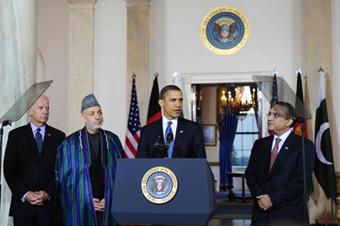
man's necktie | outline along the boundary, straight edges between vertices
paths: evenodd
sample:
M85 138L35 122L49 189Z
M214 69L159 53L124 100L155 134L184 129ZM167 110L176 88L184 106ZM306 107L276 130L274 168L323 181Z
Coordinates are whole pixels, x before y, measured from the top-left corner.
M38 128L37 127L35 135L35 139L38 149L40 155L42 151L43 142L42 137L42 136L40 132L40 130L42 129Z
M168 124L165 132L165 136L164 139L165 143L169 145L168 150L168 158L171 158L173 149L174 142L172 128L171 129L172 122L170 121L168 121Z
M275 140L275 144L273 149L271 153L271 157L269 171L271 171L273 165L277 157L279 150L279 144L281 140L280 138L276 138Z

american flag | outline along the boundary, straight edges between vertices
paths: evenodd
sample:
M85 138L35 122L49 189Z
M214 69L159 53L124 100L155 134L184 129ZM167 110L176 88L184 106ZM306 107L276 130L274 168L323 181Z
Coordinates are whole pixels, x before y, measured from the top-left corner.
M128 122L126 135L125 142L125 147L124 154L126 158L135 158L137 153L137 149L140 137L141 124L140 123L139 110L135 82L135 78L133 78L132 85L131 95L130 106Z

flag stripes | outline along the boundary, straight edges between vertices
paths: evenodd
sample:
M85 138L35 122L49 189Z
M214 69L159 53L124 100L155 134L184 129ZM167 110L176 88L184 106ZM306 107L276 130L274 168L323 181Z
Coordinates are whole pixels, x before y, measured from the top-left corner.
M155 77L153 83L152 89L150 97L148 110L147 119L147 124L151 124L151 123L160 119L161 119L161 109L158 103L159 97L159 92L158 79L158 75L156 72Z
M126 135L125 140L124 158L135 158L137 154L137 151L140 135L141 126L140 121L139 110L135 82L135 78L133 78L132 84L131 95L130 106L128 122Z
M301 74L299 70L298 69L297 76L296 97L295 102L295 109L299 112L305 112L304 109L304 102L303 91ZM307 127L306 118L304 114L303 116L303 120L298 122L295 122L293 130L294 130L295 134L303 136L307 138L308 136L307 132Z

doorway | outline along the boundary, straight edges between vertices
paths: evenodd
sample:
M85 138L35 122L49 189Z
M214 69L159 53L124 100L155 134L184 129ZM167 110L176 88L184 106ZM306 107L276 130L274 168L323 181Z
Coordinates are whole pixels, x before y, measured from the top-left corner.
M215 178L217 182L216 187L219 187L220 170L219 163L219 146L218 119L221 115L219 112L218 99L221 92L216 87L225 87L226 84L254 84L252 77L254 75L271 75L272 71L253 71L251 72L244 72L208 73L178 73L178 77L176 79L178 85L179 82L184 94L184 117L202 123L204 127L206 124L209 131L214 131L213 127L216 127L216 144L213 142L206 145L207 160L210 165ZM265 120L265 115L261 112L267 112L270 105L268 101L262 98L261 92L256 90L257 94L256 98L257 102L257 120L255 114L255 113L240 114L240 127L248 128L250 123L254 129L250 131L238 130L239 134L237 139L240 145L234 147L239 150L235 152L234 162L235 166L241 169L244 169L247 163L250 150L254 140L265 135L264 131L267 129L266 124L261 123ZM202 104L199 93L201 87L211 90L207 93L210 105ZM208 112L208 116L201 112ZM211 117L211 115L215 115L215 117ZM215 99L215 101L210 100Z

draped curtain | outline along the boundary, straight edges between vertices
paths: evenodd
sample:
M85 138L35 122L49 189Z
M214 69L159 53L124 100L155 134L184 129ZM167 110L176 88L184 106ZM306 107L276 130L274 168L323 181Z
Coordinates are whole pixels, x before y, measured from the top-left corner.
M23 20L27 21L27 16L23 17L23 8L35 1L4 0L0 0L0 88L0 117L2 117L21 95L25 89L25 84L27 79L32 77L34 75L28 75L30 71L28 68L33 68L34 65L25 69L24 49L23 38L28 38L28 34L22 31L23 27ZM8 217L11 194L8 186L3 176L3 172L1 169L1 191L0 224L2 226L9 226L13 225L11 218ZM27 122L27 117L23 117L20 121L13 123L11 127L4 127L3 140L2 153L0 160L3 161L3 158L7 141L7 137L9 130L14 128Z
M219 128L220 136L219 138L220 142L220 149L219 153L220 161L220 190L225 191L227 187L227 183L228 179L226 173L232 171L232 167L231 158L232 150L237 128L238 120L236 113L231 111L225 111L225 113L223 119L220 124Z

